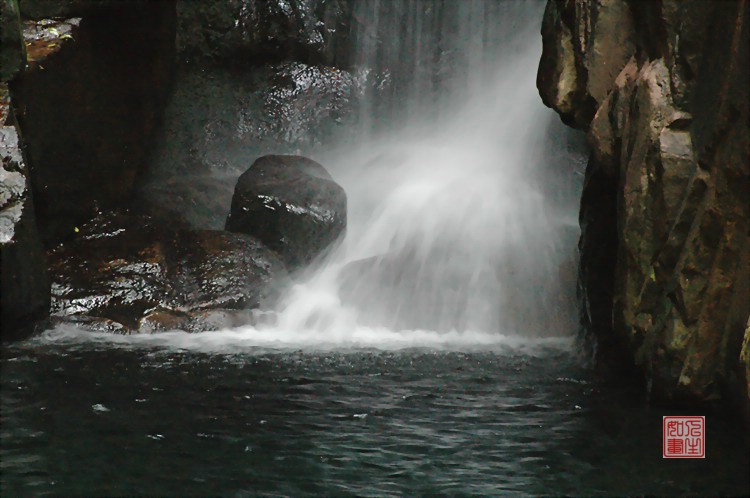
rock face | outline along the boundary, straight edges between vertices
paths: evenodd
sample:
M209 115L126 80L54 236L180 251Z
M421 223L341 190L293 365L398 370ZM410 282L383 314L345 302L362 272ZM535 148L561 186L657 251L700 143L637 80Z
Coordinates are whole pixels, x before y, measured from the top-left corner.
M544 50L538 74L538 86L544 102L558 111L566 123L588 130L592 149L581 206L581 247L580 283L584 305L584 322L599 339L601 362L618 361L635 366L644 376L655 400L705 402L723 399L739 400L748 410L748 354L740 354L750 311L750 132L748 126L749 3L737 2L590 0L549 0L543 26Z
M335 242L343 233L346 227L346 216L347 202L345 192L318 162L299 156L270 156L260 157L238 180L226 226L227 230L249 234L259 239L278 254L291 271L309 264Z
M47 316L50 303L50 287L47 271L47 263L36 225L32 194L28 177L28 169L24 161L17 127L13 123L5 84L0 84L0 156L3 162L0 171L0 253L2 260L2 270L0 277L2 300L2 332L0 339L7 340L22 338L32 332L35 321Z
M16 0L3 0L0 3L0 32L0 81L6 82L13 78L16 74L24 68L26 59L25 46L20 25L19 8ZM7 97L7 86L4 90Z
M543 52L537 79L537 86L544 103L558 111L565 123L578 128L587 128L593 114L610 91L611 83L634 52L633 21L628 4L625 0L584 1L580 0L550 0L547 4L542 24Z
M183 58L202 62L211 61L239 63L288 60L292 59L308 63L334 65L341 65L346 54L347 18L350 7L349 0L321 0L313 2L305 0L265 1L247 0L230 0L226 2L197 2L190 0L179 0L178 5L178 51Z
M143 2L22 2L21 9L35 15L84 14L83 18L25 21L24 30L29 67L10 82L11 97L27 148L39 228L47 246L73 234L74 225L91 218L100 209L116 207L131 196L138 177L146 168L154 137L170 87L174 59L175 7L174 2Z
M75 239L49 252L52 277L52 316L57 319L77 322L112 332L148 332L177 329L191 331L210 329L220 325L235 324L230 320L247 321L244 311L253 309L274 296L275 291L286 283L286 272L283 265L273 253L253 238L244 235L217 231L172 229L156 225L147 217L122 212L98 217L80 228Z
M0 158L2 162L0 168L0 255L2 268L0 273L1 317L0 339L5 340L22 338L32 331L35 322L48 314L50 301L50 287L44 253L37 228L28 166L24 158L19 130L15 121L6 82L16 76L25 66L26 53L20 26L18 6L15 1L1 0L0 5L0 64Z

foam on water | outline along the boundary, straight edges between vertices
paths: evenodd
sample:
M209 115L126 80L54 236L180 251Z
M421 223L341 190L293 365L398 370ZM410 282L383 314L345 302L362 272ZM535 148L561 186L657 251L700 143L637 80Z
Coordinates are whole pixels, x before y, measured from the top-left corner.
M336 334L325 336L314 330L284 330L280 328L242 328L190 334L180 331L155 334L117 335L100 332L81 333L80 328L69 325L60 325L27 342L26 346L51 345L88 349L98 345L106 348L182 350L194 352L231 355L240 354L260 354L303 350L313 352L378 350L387 351L421 350L425 349L441 351L510 353L534 356L543 355L553 352L572 352L575 341L570 337L532 338L514 335L470 331L441 333L427 330L415 330L395 331L384 329L360 327Z

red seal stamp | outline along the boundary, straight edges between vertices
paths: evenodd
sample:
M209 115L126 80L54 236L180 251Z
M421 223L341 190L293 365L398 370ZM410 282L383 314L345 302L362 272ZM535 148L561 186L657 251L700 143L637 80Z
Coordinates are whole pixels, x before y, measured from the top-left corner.
M705 458L705 416L663 416L663 458Z

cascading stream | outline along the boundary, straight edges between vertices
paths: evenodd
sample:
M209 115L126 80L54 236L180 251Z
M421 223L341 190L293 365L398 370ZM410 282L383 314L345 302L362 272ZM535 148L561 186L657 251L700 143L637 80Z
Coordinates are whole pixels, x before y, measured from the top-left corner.
M271 309L260 310L253 325L200 334L170 333L106 341L159 343L216 350L244 347L374 347L386 349L417 346L457 349L526 343L569 341L577 327L574 297L576 205L564 200L577 198L578 186L570 180L581 159L566 147L567 133L552 112L542 106L534 83L541 47L538 26L544 5L541 1L370 0L353 2L348 40L355 79L361 83L355 125L338 132L326 146L303 152L322 162L348 194L347 238L292 286Z
M323 162L347 191L349 200L349 228L345 242L285 296L272 322L243 330L257 341L380 346L391 343L414 345L499 342L510 336L530 338L569 336L575 328L573 299L560 280L560 270L570 270L574 248L570 239L572 213L561 213L548 203L538 182L547 168L565 168L565 164L545 164L551 154L544 154L545 127L551 116L539 103L535 87L536 66L540 50L536 23L523 21L540 18L539 4L526 2L434 2L428 7L415 1L357 2L354 14L355 61L390 87L365 99L359 130L348 145L325 155Z

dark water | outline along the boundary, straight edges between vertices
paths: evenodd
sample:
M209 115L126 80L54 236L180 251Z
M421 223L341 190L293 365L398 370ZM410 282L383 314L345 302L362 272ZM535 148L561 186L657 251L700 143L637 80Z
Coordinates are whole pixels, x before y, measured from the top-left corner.
M2 359L2 412L1 489L3 496L82 495L214 495L237 496L276 495L587 495L748 495L748 457L737 427L716 415L707 417L707 458L703 460L663 460L661 456L661 416L676 413L650 409L639 395L620 387L603 385L561 348L522 353L518 350L465 353L428 350L309 352L246 351L241 354L212 354L153 347L119 348L103 345L26 345L5 349Z

